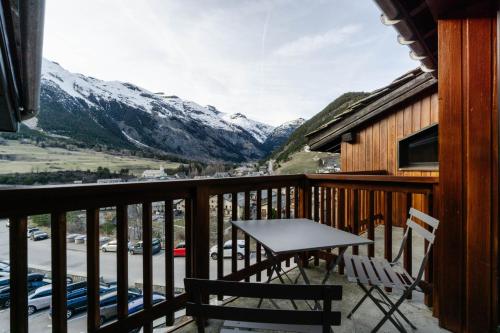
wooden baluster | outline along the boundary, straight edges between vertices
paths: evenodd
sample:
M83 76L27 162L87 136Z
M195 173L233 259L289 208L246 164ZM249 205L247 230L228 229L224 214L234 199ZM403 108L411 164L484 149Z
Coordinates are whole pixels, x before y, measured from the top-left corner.
M374 202L374 191L368 191L368 239L375 241L375 223ZM369 246L368 244L368 256L370 257L374 257L375 255L375 246L374 244L370 244Z
M299 213L300 199L299 188L300 187L296 186L294 188L294 218L299 218L300 214Z
M336 205L337 201L337 190L336 188L332 188L331 191L331 215L330 226L332 227L336 227L337 223L337 209Z
M346 229L345 222L346 205L345 204L345 193L346 189L340 188L338 190L338 210L337 208L338 213L337 228L341 230L345 230ZM339 266L339 272L340 274L344 274L344 266L343 260Z
M313 198L314 204L314 221L319 222L320 220L320 213L319 215L320 209L320 189L318 186L314 186ZM319 258L317 253L315 250L314 255L314 266L319 266ZM323 201L323 197L321 197L321 201Z
M272 194L273 196L272 190L273 189L269 188L267 190L267 220L272 219ZM267 277L269 277L272 273L272 272L271 268L268 268L267 271Z
M144 333L152 333L152 319L151 315L152 305L153 280L152 263L152 206L151 202L144 202L142 205L142 227L143 239L143 295L144 313L145 315L143 329Z
M320 215L320 223L322 224L326 224L326 212L327 208L326 195L326 188L324 187L322 187L320 191Z
M185 213L184 217L185 227L186 251L186 266L185 264L186 270L186 277L193 277L193 261L192 254L193 250L192 241L192 229L193 213L192 198L184 198L185 206Z
M232 227L232 235L231 264L232 264L231 269L233 273L237 271L237 235L238 237L237 228L233 226ZM238 193L235 192L231 194L232 198L232 218L231 216L232 221L234 221L238 220Z
M331 192L332 194L332 189L330 188L326 188L325 191L325 219L324 224L329 225L327 226L332 226L332 197Z
M198 186L196 189L196 193L194 198L193 221L193 231L192 235L193 243L193 247L194 277L198 279L210 279L210 266L208 253L210 248L209 244L210 242L210 197L208 187L204 186ZM201 295L203 302L209 302L208 295Z
M277 213L276 217L277 219L281 219L282 217L282 189L283 188L279 187L277 189Z
M433 280L434 274L433 270L434 262L433 250L432 247L428 257L428 261L426 265L425 272L425 278L424 276L425 281L429 283L429 284L433 284ZM433 194L432 192L424 196L424 205L427 214L432 215L434 214L433 198ZM430 307L433 305L433 293L425 293L425 304ZM429 242L425 239L424 246L424 255L426 251L429 243ZM427 224L425 224L426 227L430 232L432 228Z
M244 252L245 250L244 259L244 264L245 268L249 267L250 265L250 238L246 233L245 236L245 245ZM246 220L250 220L250 193L247 189L244 194L244 219ZM250 278L248 275L245 279L245 282L250 282Z
M217 279L220 280L224 277L224 253L223 255L224 237L224 195L220 193L217 197ZM224 299L222 294L217 296L219 300Z
M262 190L257 190L256 207L256 219L261 221L262 217ZM257 243L256 248L256 259L257 263L260 263L262 259L261 256L262 247L260 243ZM257 273L256 278L257 282L261 282L262 276L261 277L261 273L260 269Z
M28 333L28 299L27 285L28 265L27 230L27 217L23 216L21 217L11 217L9 220L10 225L9 230L9 253L11 269L10 274L10 299L11 303L10 314L10 332Z
M123 204L116 206L117 250L117 313L118 321L124 322L128 314L128 206ZM121 330L125 330L127 326L121 326Z
M393 239L392 241L393 221L393 197L392 192L385 192L384 218L384 255L386 260L392 263L392 247ZM392 288L385 288L386 291L390 292Z
M291 207L290 209L291 203L291 193L290 186L286 186L285 191L285 217L288 219L292 218L291 217ZM286 267L290 267L290 259L288 258L285 263Z
M354 189L353 191L352 189L351 211L351 219L352 233L358 235L359 233L359 191L358 189ZM353 254L356 255L359 253L359 247L354 245L353 250Z
M165 242L165 288L166 286L165 294L166 300L173 300L175 295L174 290L175 277L174 272L174 220L173 203L173 199L169 199L164 202L165 208L164 222L165 224L164 232ZM174 311L166 314L166 326L172 326L175 321Z
M404 251L403 264L406 271L412 276L412 230L406 226L406 219L404 219L405 226L405 230L409 229L408 230L408 236L405 247ZM405 215L406 216L408 216L409 210L412 206L412 193L407 193L405 197L406 208ZM412 295L410 294L407 299L411 299Z
M86 213L87 227L87 237L86 241L87 249L87 293L88 301L87 322L88 332L95 332L99 327L100 318L99 295L99 264L100 260L99 249L99 208L94 208L92 209L87 209Z
M320 220L320 213L319 215L320 209L320 196L319 187L315 186L313 189L313 209L314 221L319 222Z
M66 212L55 212L51 214L51 248L52 290L52 331L55 333L62 333L67 332L67 324L66 315L67 311L66 300L67 293L66 270L67 265L66 258Z

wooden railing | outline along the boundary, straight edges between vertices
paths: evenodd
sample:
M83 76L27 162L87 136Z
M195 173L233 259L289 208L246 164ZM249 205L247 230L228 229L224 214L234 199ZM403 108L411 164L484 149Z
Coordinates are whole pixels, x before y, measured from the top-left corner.
M428 177L408 177L344 175L304 175L253 177L97 185L71 185L13 188L0 190L0 218L8 218L10 222L11 301L10 322L11 332L28 332L27 293L28 254L26 233L29 215L51 214L51 266L53 284L52 309L52 332L67 332L66 307L66 243L67 211L86 210L87 242L87 274L88 296L87 327L89 332L123 332L135 327L143 327L145 332L151 332L153 320L166 316L166 323L171 324L174 319L174 312L183 308L187 299L185 294L174 294L174 259L173 254L174 200L185 199L186 277L209 278L210 222L215 219L216 242L218 246L217 267L217 279L262 281L262 273L269 275L270 263L262 257L260 243L252 250L250 238L245 237L243 267L238 267L237 248L238 230L231 228L232 250L230 273L225 274L223 257L224 225L229 220L246 219L306 217L331 226L357 233L366 231L369 238L374 239L374 228L377 223L386 225L384 240L385 256L392 259L392 221L400 212L394 210L393 199L396 195L405 196L407 207L419 200L424 203L426 211L433 213L437 179ZM100 327L99 288L99 209L113 206L116 212L118 317L116 321ZM143 276L144 311L128 315L128 205L142 204ZM152 246L152 205L156 202L164 202L165 293L166 301L153 305L152 298L153 279ZM410 241L405 251L405 267L411 272L412 245ZM426 271L426 280L432 285L432 262ZM225 204L230 199L231 213L226 213ZM374 255L374 246L370 245L367 250L370 255ZM284 264L290 266L290 258L282 257ZM255 251L255 263L250 262L251 252ZM432 299L427 296L426 303L432 305Z

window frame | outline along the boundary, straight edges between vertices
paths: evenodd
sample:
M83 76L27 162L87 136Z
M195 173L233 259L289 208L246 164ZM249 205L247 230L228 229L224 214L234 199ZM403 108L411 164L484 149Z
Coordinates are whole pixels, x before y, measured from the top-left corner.
M401 146L402 142L407 141L416 136L421 135L424 131L429 131L434 128L436 128L438 132L438 146L439 144L439 123L434 123L427 126L402 138L398 139L396 143L397 158L397 162L398 170L403 171L411 170L416 171L439 171L439 150L438 153L438 162L426 162L415 164L410 164L401 166Z

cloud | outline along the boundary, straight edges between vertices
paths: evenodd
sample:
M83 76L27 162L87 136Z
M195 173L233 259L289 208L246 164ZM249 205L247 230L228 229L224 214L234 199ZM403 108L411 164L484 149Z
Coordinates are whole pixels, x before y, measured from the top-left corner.
M354 34L361 30L361 25L349 25L342 27L339 29L333 29L321 34L304 36L281 46L272 53L275 55L285 57L294 57L307 55L325 48L342 43L348 39Z

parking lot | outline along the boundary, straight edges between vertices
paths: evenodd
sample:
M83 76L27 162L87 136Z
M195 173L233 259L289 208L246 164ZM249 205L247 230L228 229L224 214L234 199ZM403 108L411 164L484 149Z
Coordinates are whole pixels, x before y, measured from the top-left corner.
M51 258L50 239L37 241L28 240L28 259L29 267L43 270L50 271L51 267ZM68 274L86 277L86 246L82 244L67 243L67 270ZM100 275L104 281L116 281L116 253L110 252L105 253L100 252ZM30 316L30 332L51 332L51 322L48 315L48 310L43 310ZM129 285L133 286L137 283L142 283L142 255L129 255L128 259L129 275ZM165 286L165 261L164 250L153 256L153 281L155 285L161 286ZM6 220L0 220L0 260L9 260L9 252L8 229L6 225ZM185 276L185 258L181 257L176 257L174 261L174 272L175 282L174 284L176 288L183 288L183 280ZM76 315L68 321L69 332L86 332L86 315L84 313ZM0 309L0 332L9 332L8 328L9 318L9 309ZM217 268L216 261L210 259L210 274L211 278L216 278ZM230 259L224 259L224 269L226 273L230 273L231 267ZM239 260L238 265L243 267L243 260ZM251 263L255 260L254 255L251 256Z

